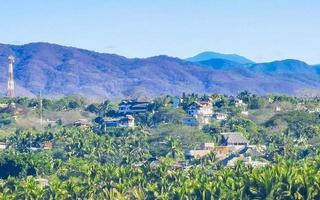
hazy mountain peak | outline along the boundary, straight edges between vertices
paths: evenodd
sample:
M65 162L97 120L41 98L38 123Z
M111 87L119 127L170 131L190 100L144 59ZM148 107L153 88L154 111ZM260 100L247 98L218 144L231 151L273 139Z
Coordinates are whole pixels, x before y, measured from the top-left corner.
M193 62L199 62L214 59L222 59L234 62L241 64L243 64L254 63L254 62L242 56L240 56L236 54L223 54L215 52L205 51L207 52L203 52L193 57L186 59L187 60Z

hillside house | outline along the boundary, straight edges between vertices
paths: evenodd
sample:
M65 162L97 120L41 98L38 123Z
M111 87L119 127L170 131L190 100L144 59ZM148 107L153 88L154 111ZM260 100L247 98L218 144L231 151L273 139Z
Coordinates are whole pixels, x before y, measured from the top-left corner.
M0 142L0 150L4 150L7 149L8 145L8 144L4 142Z
M50 180L43 178L39 177L35 179L36 181L37 182L38 182L41 188L47 187L50 186L49 181Z
M254 168L259 167L263 167L269 164L267 163L269 162L264 161L252 160L253 159L250 156L246 157L242 156L244 155L239 155L241 156L234 157L229 160L223 162L227 165L226 166L230 167L234 167L236 164L236 163L240 161L243 162L244 165L254 167Z
M135 126L135 118L131 115L126 115L125 117L113 118L104 118L104 126L105 128L116 127L121 127L134 128Z
M226 145L229 146L247 146L249 145L249 141L239 133L237 132L228 132L226 133L221 133L221 135L222 135Z
M78 120L73 123L75 125L73 126L84 128L88 128L92 127L92 123L87 119L80 119Z
M211 118L212 117L206 116L197 116L197 119L196 117L192 117L188 116L189 117L184 118L183 123L184 125L191 126L201 126L205 125L210 124Z
M217 120L221 120L222 121L223 120L227 120L228 116L228 114L224 113L214 113L213 116L213 118Z
M312 109L308 109L308 112L311 113L320 113L320 108L316 108Z
M179 97L174 97L171 102L172 107L174 108L178 108L182 102L182 99Z
M237 149L235 147L231 146L214 146L214 143L204 143L201 147L200 149L192 150L186 152L186 159L190 159L192 158L199 159L210 154L210 153L214 153L217 159L222 160L228 157L230 153L235 152Z
M223 163L228 166L233 166L239 161L243 161L246 165L250 165L254 167L259 166L263 166L268 163L262 160L266 150L266 146L262 145L250 145L246 138L244 138L241 134L237 133L233 133L221 133L225 141L225 146L217 146L213 143L203 143L200 147L200 149L192 150L186 152L186 159L193 159L191 158L199 159L210 154L210 153L214 153L215 157Z
M53 148L53 143L50 141L45 141L43 144L43 149L50 150Z
M238 99L233 100L235 101L235 106L238 107L247 107L247 104L242 101L244 100Z
M9 105L7 104L0 104L0 109L7 108L8 108Z
M188 108L187 112L189 116L197 118L198 116L211 117L213 114L213 109L211 101L207 100L209 101L206 101L194 102L189 105Z
M213 114L213 109L211 101L208 100L204 100L206 101L194 102L192 103L188 106L187 111L188 116L184 119L183 123L186 125L193 126L197 126L202 125L209 124L212 116Z
M238 161L242 161L245 165L249 165L253 167L266 166L268 163L263 157L265 150L262 150L259 146L253 145L251 146L246 146L240 149L233 154L231 154L226 158L223 161L227 166L231 167L235 166L235 165Z
M273 108L275 112L280 112L282 109L281 102L277 101L275 101L272 106L272 108Z
M241 111L241 114L245 116L248 116L249 114L250 113L246 110L242 110L244 111Z
M119 105L119 114L125 115L128 114L134 114L146 112L149 104L149 102L141 102L134 100L123 100Z

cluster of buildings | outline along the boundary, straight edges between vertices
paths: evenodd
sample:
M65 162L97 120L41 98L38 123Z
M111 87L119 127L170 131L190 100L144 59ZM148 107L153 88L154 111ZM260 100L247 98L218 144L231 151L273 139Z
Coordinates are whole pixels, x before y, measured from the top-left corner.
M205 100L195 101L188 105L186 112L187 112L187 116L183 119L182 123L189 126L202 126L208 124L213 120L227 120L228 117L228 113L214 112L213 109L213 104L211 98ZM103 127L127 127L134 128L135 120L134 116L137 114L146 112L148 110L149 102L144 101L130 100L124 100L119 104L118 117L107 117L103 118ZM172 99L171 104L173 108L177 108L181 105L182 99L178 97ZM235 99L236 106L245 108L246 104L241 101L243 100ZM246 113L245 109L243 109Z
M186 153L186 159L199 159L212 153L215 154L216 158L221 161L228 166L234 166L237 161L243 161L245 164L253 166L263 166L268 163L265 161L260 161L259 158L262 158L266 149L266 147L262 145L250 145L248 140L239 133L235 132L229 132L227 133L221 133L223 140L223 145L217 145L214 143L203 143L199 149L191 150Z
M135 126L135 119L134 115L146 112L148 108L149 102L145 102L134 100L123 100L119 105L119 109L117 115L114 117L104 117L101 119L99 123L102 128L107 129L105 128L117 127L121 127L134 128ZM79 119L73 123L74 126L84 128L88 128L92 127L92 122L87 119Z
M227 120L229 114L225 113L213 112L213 105L211 99L206 99L208 100L202 100L198 102L196 101L190 104L187 109L187 117L183 120L183 124L190 126L200 126L205 125L210 123L212 119L219 120Z
M31 146L27 148L28 150L33 151L47 150L51 150L53 147L53 143L50 141L46 141L44 142L38 147ZM0 151L3 150L5 150L9 148L9 143L5 142L0 142Z
M118 115L115 117L104 117L101 123L100 124L104 129L114 127L119 127L134 128L135 126L135 119L134 115L146 112L148 108L149 102L133 100L123 100L119 105Z

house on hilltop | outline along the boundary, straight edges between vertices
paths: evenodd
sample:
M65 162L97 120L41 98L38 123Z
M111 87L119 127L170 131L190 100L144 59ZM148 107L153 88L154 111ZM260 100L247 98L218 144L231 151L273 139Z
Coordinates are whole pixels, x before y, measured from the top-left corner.
M213 109L211 101L207 100L206 101L194 102L189 105L188 108L187 112L190 117L194 117L197 118L199 116L211 117L213 114Z
M194 102L189 105L187 109L187 114L188 114L187 118L184 119L183 123L186 125L193 126L197 126L207 124L209 124L212 116L213 115L213 111L212 102L209 100L205 100L198 102Z

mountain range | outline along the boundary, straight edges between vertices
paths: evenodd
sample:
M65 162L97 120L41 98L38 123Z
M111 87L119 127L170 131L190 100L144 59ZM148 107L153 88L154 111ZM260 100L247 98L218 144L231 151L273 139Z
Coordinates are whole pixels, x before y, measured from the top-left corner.
M16 58L14 73L16 84L16 94L20 96L31 96L38 95L40 91L47 97L79 94L87 97L98 98L108 98L113 99L151 97L168 94L179 95L183 93L216 93L235 94L246 89L256 94L277 93L283 93L291 95L320 95L320 66L311 66L304 62L297 60L274 61L269 63L256 63L238 55L229 55L206 52L205 55L215 55L215 57L196 56L191 59L182 59L166 56L157 56L143 59L137 58L127 58L119 55L102 53L77 48L45 43L31 43L24 45L12 45L0 44L0 71L0 80L1 94L5 95L8 74L7 63L7 56L13 54Z

